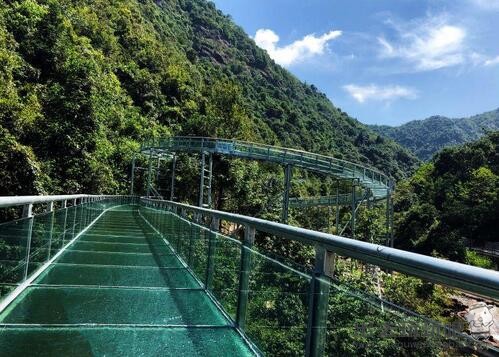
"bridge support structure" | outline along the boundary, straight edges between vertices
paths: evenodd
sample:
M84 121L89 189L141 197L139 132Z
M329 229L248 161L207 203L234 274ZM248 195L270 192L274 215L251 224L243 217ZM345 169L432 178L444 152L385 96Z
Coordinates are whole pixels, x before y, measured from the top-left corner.
M289 208L289 198L290 194L293 166L289 164L284 167L285 172L284 179L284 190L283 195L282 214L281 219L282 223L286 224L288 222Z

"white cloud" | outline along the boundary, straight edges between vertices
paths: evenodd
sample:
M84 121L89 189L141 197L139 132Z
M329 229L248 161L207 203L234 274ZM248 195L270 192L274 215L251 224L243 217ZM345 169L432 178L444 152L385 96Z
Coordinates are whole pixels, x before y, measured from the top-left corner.
M343 85L343 89L349 93L358 103L363 103L369 100L380 101L390 101L401 98L409 99L413 99L417 98L417 91L412 88L397 85L379 86L372 84L364 86L357 85L353 84L349 84L344 86Z
M469 0L476 6L485 10L499 10L499 0Z
M488 67L492 66L499 65L499 56L493 57L488 56L480 53L474 52L473 52L469 55L471 63L475 66L483 66Z
M277 63L286 67L314 56L323 54L328 42L341 36L342 32L337 30L329 32L317 37L313 34L306 35L305 37L290 44L282 47L278 47L279 37L276 33L269 29L258 29L254 38L256 44L267 51L270 57Z
M434 17L420 21L412 22L408 24L394 27L397 33L397 40L389 42L385 37L378 37L378 41L381 46L381 57L388 58L398 58L410 64L415 71L428 71L460 64L465 61L465 46L466 30L461 27L448 24L445 18L441 17Z
M497 56L493 58L486 59L483 64L486 66L488 66L499 65L499 56Z

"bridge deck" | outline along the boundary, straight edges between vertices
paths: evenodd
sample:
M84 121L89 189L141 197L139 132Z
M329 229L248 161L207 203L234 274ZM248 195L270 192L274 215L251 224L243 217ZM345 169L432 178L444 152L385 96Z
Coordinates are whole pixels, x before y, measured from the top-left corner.
M204 355L250 355L251 351L243 339L170 247L168 243L152 230L132 206L125 206L105 213L94 225L81 236L0 315L0 344L4 355L76 355L80 356L113 355Z

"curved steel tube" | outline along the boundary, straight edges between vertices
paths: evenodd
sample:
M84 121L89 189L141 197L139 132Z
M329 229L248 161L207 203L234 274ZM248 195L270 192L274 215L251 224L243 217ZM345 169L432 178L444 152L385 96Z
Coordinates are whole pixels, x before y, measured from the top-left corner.
M394 183L388 176L373 168L328 156L308 152L299 150L243 141L202 137L172 137L163 139L149 141L142 145L141 152L148 155L155 156L168 155L179 152L206 152L247 159L271 162L298 167L314 172L330 175L338 178L358 180L359 184L365 188L372 190L376 198L386 198Z

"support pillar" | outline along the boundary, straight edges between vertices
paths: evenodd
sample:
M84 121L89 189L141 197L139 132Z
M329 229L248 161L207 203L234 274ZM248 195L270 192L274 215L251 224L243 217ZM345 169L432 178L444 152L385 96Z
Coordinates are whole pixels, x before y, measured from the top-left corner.
M352 192L351 217L351 238L355 238L355 234L356 212L356 185L355 180L352 180Z
M148 169L148 173L147 190L147 197L150 197L151 189L151 185L152 167L152 151L150 148L149 162Z
M160 172L161 158L158 154L157 168L156 175L156 181L155 179L157 191L161 196L160 189L161 189L160 184Z
M209 157L209 161L208 166L209 164L208 172L208 176L207 197L207 206L208 208L212 208L212 180L213 160L213 156L210 152Z
M392 195L391 188L390 186L387 190L386 207L386 244L392 248L394 244L393 239L393 208Z
M135 165L136 157L135 153L132 160L131 171L131 180L130 191L130 195L134 196L134 179Z
M176 161L176 155L174 154L172 161L172 169L171 178L171 182L170 189L171 187L170 194L170 201L173 201L174 199L175 180Z
M337 180L336 183L336 208L335 215L336 213L335 222L336 234L338 235L340 232L340 213L339 194L339 180Z
M211 153L202 152L201 157L200 170L200 183L199 196L198 207L204 207L211 208L212 199L211 197L212 177L213 161L213 157ZM208 162L206 162L206 155L208 155ZM206 200L204 199L206 195Z
M199 195L198 206L201 207L203 206L204 188L204 181L205 161L205 154L204 150L201 154L200 169L200 178Z
M288 164L288 165L285 166L285 179L284 186L282 214L282 219L281 217L282 223L283 223L287 224L288 220L289 202L289 198L291 185L292 173L292 166Z

